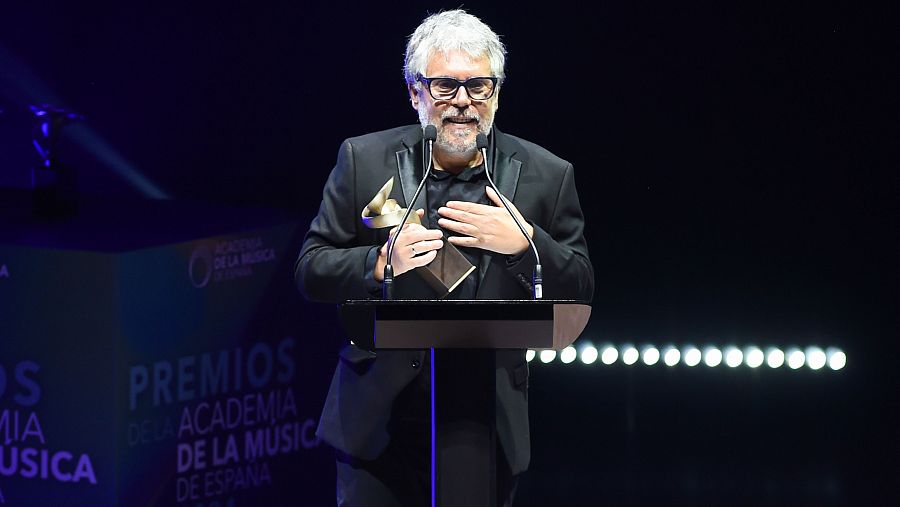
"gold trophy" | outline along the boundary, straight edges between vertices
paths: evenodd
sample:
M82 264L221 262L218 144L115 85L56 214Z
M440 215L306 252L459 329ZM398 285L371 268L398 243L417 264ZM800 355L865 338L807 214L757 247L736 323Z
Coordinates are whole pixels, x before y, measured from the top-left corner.
M436 258L427 265L414 270L443 298L455 289L475 268L459 250L444 238L442 247L436 251ZM399 205L395 199L388 198L392 189L394 178L391 177L362 211L361 218L366 227L373 229L394 227L400 225L406 210ZM409 216L407 223L421 224L418 214L413 212Z

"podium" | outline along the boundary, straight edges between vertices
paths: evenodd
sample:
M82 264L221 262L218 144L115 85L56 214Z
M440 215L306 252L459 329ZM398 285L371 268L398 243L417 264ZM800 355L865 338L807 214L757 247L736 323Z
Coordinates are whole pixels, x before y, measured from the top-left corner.
M587 324L591 309L585 302L561 300L358 300L345 302L340 309L341 322L354 344L365 349L431 349L431 505L445 507L493 507L497 505L497 492L496 375L495 351L505 349L562 349L574 342Z

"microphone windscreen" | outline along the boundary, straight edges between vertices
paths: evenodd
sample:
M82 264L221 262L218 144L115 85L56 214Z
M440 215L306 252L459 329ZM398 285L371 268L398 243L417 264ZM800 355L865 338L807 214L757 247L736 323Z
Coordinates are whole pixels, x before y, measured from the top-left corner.
M478 133L476 137L476 146L478 150L489 147L488 146L488 140L486 135L482 133Z
M423 137L425 141L435 141L437 136L437 130L435 126L431 124L429 124L424 128Z

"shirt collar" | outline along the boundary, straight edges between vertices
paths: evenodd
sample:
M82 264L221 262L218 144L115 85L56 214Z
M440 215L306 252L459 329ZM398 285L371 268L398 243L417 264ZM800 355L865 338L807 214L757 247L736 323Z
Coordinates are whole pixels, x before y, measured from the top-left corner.
M469 182L485 178L485 169L483 163L476 166L467 168L455 175L453 173L445 171L439 171L435 170L431 172L431 177L439 181L455 177L457 180Z

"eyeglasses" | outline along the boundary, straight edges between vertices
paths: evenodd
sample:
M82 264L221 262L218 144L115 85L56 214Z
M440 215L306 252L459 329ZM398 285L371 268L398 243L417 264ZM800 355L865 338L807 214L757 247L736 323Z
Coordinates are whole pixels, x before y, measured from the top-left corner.
M452 100L457 94L460 87L464 86L468 95L472 100L481 101L487 100L491 98L495 91L498 78L494 77L473 77L464 81L460 81L454 78L442 77L429 78L419 75L416 80L427 86L430 94L436 100Z

